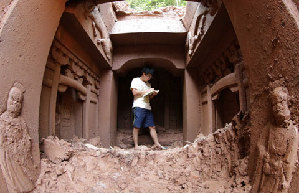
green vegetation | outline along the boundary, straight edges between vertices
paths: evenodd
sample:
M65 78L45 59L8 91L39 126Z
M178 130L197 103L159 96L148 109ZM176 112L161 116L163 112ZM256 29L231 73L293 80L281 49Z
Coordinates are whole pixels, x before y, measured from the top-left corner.
M186 1L182 0L125 0L129 3L130 7L134 9L139 11L146 10L151 11L160 7L173 6L178 6L183 7L181 6L186 6Z

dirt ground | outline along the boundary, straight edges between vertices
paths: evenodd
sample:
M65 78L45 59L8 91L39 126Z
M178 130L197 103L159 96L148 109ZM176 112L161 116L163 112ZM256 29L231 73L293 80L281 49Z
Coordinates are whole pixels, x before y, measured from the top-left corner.
M156 126L156 130L158 135L159 141L161 145L169 147L183 147L183 132L182 130L174 129L169 129L167 130L162 127ZM132 129L120 129L119 131L118 129L116 141L117 146L123 149L133 148L134 146L133 138L132 133ZM139 131L139 135L138 139L139 145L151 146L153 143L153 141L151 137L148 129L143 129Z
M127 192L143 192L148 193L155 192L200 192L211 193L220 192L224 193L229 192L237 193L250 191L249 179L247 175L247 168L248 158L239 159L235 133L230 124L226 128L218 130L217 132L208 136L198 136L194 143L189 144L182 147L171 147L167 150L156 150L146 146L142 146L138 149L123 149L116 147L108 149L96 147L88 141L76 140L70 143L51 137L44 140L42 147L44 153L41 163L42 169L41 174L36 184L36 188L33 192L53 192L57 193L76 192L106 193Z

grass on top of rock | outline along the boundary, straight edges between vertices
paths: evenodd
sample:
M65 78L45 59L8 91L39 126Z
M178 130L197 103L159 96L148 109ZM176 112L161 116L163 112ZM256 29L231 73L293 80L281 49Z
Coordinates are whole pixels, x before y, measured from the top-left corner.
M152 11L161 7L172 6L182 7L186 6L186 1L180 0L125 0L129 3L130 7L138 11Z

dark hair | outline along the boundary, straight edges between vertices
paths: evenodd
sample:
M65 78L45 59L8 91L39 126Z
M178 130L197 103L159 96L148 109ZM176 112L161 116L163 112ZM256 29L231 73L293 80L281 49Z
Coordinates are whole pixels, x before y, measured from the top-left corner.
M154 73L154 69L150 67L144 67L141 71L142 73L149 74L153 75Z

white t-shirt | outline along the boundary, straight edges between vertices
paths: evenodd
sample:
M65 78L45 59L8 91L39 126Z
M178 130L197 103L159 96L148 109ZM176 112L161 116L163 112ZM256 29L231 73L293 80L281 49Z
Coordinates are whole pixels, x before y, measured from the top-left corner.
M139 96L134 96L133 107L133 108L136 107L144 108L150 110L151 110L150 102L149 96L143 96L137 95ZM147 83L141 80L139 76L138 78L134 78L131 83L131 91L133 88L139 90L137 91L142 91L147 90L151 88L151 84L147 82Z

